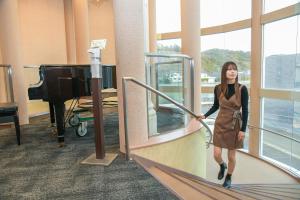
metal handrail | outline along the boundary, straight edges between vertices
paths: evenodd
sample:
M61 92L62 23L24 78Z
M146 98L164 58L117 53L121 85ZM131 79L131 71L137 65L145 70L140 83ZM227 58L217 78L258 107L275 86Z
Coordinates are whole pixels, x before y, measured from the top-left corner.
M183 62L181 61L177 61L179 60L175 61L171 61L159 62L154 63L156 64L179 64Z
M127 117L127 102L126 93L127 87L126 83L127 81L131 81L142 87L143 87L166 99L173 103L175 105L191 115L196 118L198 118L198 115L197 115L184 106L180 104L171 98L157 90L139 81L132 77L124 77L122 78L123 88L122 87L123 95L123 103L124 115L125 133L125 137L126 157L127 161L129 158L129 151L128 136ZM201 124L208 130L209 134L209 140L207 143L207 149L209 146L210 143L211 145L212 137L212 132L208 125L202 120L200 120Z
M10 95L10 101L13 102L14 102L14 98L13 83L12 77L13 75L12 67L11 65L1 64L0 63L0 67L7 68L8 81L7 79L9 85L8 87L10 88L8 88Z
M145 53L145 56L150 57L159 57L174 58L172 57L177 58L185 58L190 60L194 59L193 58L187 55L181 54L173 54L157 53Z
M255 126L249 124L248 126L249 128L253 128L263 130L269 132L273 134L278 135L283 137L294 141L298 143L300 143L300 141L296 139L282 134L271 130Z
M249 124L247 125L249 128L253 128L269 132L275 135L279 135L280 136L294 141L298 143L300 143L300 140L298 140L292 137L282 134L278 132L267 129L260 127ZM211 119L215 120L217 118L208 118L206 119Z

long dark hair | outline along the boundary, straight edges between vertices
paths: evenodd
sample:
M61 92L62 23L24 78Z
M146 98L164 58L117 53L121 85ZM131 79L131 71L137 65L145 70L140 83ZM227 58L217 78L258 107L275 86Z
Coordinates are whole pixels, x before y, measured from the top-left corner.
M228 91L227 90L228 86L226 85L228 84L227 80L226 73L229 68L229 66L232 66L234 70L238 70L236 63L232 61L227 61L229 62L225 62L222 67L221 76L221 83L220 85L221 93L223 93L223 95L226 95ZM237 76L235 80L234 86L235 88L235 94L238 94L235 96L238 96L239 89L238 76Z

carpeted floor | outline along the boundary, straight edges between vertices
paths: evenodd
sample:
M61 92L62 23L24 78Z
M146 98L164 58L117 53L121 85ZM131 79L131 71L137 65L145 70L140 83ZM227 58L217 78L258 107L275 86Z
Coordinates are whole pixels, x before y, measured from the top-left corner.
M80 162L94 152L94 145L93 130L89 126L89 133L83 137L77 137L73 129L68 127L65 136L65 147L58 148L56 136L52 136L52 129L48 127L48 116L44 116L33 119L30 125L26 125L21 128L21 146L16 145L16 138L14 129L8 129L0 130L0 199L6 200L15 199L99 199L107 200L114 199L178 199L159 183L149 174L142 168L133 161L127 161L120 156L108 167L101 166L85 165L80 164ZM107 114L104 120L104 126L106 146L106 152L116 152L119 143L118 134L118 118L116 114Z

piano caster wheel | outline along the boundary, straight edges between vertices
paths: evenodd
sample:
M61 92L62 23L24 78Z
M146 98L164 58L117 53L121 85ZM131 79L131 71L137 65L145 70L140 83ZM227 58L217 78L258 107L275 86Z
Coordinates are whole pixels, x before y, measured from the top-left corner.
M75 115L71 116L68 121L70 126L73 127L75 127L79 125L80 124L79 117L76 113Z
M76 131L77 136L82 137L86 135L87 133L87 122L81 122Z

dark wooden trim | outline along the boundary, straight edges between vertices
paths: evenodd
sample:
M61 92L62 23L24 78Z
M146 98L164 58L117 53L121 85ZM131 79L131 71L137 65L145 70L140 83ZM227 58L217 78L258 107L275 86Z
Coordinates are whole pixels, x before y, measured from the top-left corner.
M102 99L102 94L98 88L102 88L102 78L92 78L92 86L93 96L92 94L93 101L93 105L94 123L95 137L96 159L104 159L105 155L104 141L104 137L103 118Z

